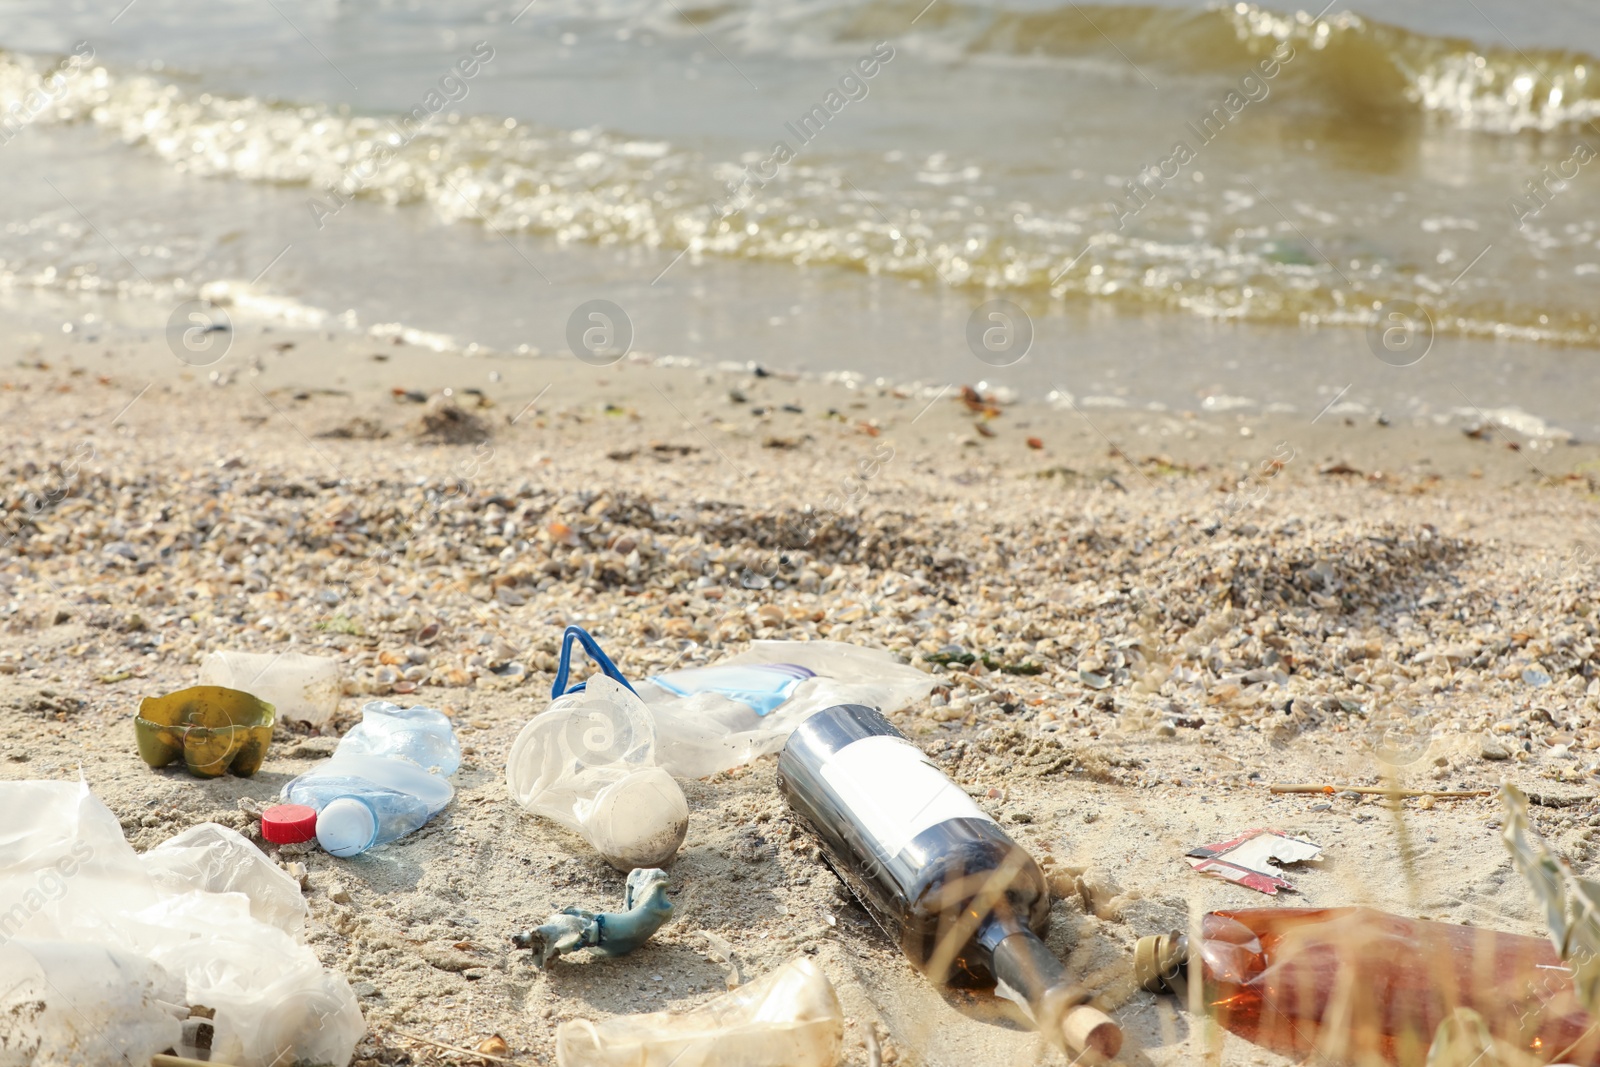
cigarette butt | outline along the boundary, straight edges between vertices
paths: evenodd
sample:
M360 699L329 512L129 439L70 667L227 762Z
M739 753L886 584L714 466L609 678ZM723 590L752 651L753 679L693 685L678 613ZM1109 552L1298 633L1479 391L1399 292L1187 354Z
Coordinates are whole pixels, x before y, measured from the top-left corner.
M153 1055L149 1067L229 1067L229 1065L220 1063L216 1061L202 1061L184 1057L162 1054Z

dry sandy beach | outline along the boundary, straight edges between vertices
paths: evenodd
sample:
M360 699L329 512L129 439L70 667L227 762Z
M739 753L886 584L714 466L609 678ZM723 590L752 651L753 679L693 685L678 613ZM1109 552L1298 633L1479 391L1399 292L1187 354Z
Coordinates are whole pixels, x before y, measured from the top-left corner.
M896 721L1047 867L1057 894L1050 945L1093 983L1126 1030L1125 1064L1194 1063L1209 1040L1172 1003L1131 988L1133 939L1183 926L1191 909L1268 906L1269 898L1189 871L1182 853L1253 827L1273 826L1325 845L1324 860L1295 871L1284 904L1359 904L1522 933L1541 932L1529 893L1506 861L1495 798L1387 804L1372 797L1271 795L1269 782L1377 783L1383 755L1407 785L1449 788L1518 783L1546 799L1534 821L1581 872L1590 866L1600 748L1600 638L1594 582L1600 543L1600 447L1343 416L1200 416L964 403L959 382L936 396L680 367L458 356L352 337L241 331L223 362L190 370L160 340L12 335L1 365L7 540L0 552L0 777L87 780L142 849L206 819L253 833L249 810L330 753L336 740L281 728L259 775L203 781L139 762L130 721L140 698L193 684L206 651L294 649L339 657L347 680L341 729L370 693L444 708L468 752L453 805L417 835L356 860L267 845L280 862L305 864L316 951L355 984L369 1028L357 1064L470 1062L413 1038L470 1048L499 1033L518 1063L551 1063L560 1020L695 1006L726 988L725 943L747 980L802 952L820 961L847 1009L846 1064L1015 1064L1062 1061L987 999L938 995L848 901L775 790L773 758L685 787L692 813L687 841L670 868L675 917L645 948L622 960L563 960L541 975L507 939L561 906L611 907L623 881L578 839L520 812L506 794L503 757L522 724L546 706L560 627L575 622L597 634L629 675L713 661L758 637L841 639L893 650L937 676L936 692ZM1280 1063L1272 1054L1220 1037L1221 1063ZM948 669L925 659L955 644L995 665Z

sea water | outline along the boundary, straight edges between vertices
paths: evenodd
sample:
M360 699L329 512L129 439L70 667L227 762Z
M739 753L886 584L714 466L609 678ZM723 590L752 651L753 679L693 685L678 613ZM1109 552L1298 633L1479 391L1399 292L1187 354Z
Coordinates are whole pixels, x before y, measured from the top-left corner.
M400 2L139 0L118 12L97 4L12 0L0 23L0 145L9 197L0 239L0 299L83 325L129 317L158 333L173 302L204 292L246 318L566 356L572 312L594 298L622 307L636 352L933 383L975 380L1113 406L1277 403L1313 413L1341 386L1433 405L1523 406L1586 430L1600 425L1581 394L1600 336L1600 19L1577 0L1527 7L1511 0L1271 5L974 3L969 0L743 0L713 5L647 0ZM1367 351L1379 310L1402 301L1427 309L1430 358L1398 378ZM978 361L969 338L975 311L989 299L1009 300L1031 318L1034 338L1026 359Z

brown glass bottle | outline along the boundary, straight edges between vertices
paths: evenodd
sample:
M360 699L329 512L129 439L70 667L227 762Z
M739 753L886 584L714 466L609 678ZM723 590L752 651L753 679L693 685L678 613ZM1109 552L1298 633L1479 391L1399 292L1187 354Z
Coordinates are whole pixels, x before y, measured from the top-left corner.
M1202 984L1201 1003L1224 1028L1259 1045L1291 1055L1312 1054L1339 1063L1422 1065L1439 1024L1458 1007L1477 1011L1493 1035L1546 1061L1600 1065L1600 1030L1576 997L1570 971L1548 940L1400 916L1363 908L1333 909L1253 909L1205 914L1198 951L1182 933L1141 939L1136 950L1136 973L1146 989L1184 993L1197 971Z
M1050 899L1044 876L1031 856L877 712L861 705L840 705L812 715L793 733L778 762L779 785L793 809L817 836L827 862L909 959L935 982L965 988L995 989L1026 1007L1042 1033L1077 1053L1087 1049L1091 1057L1115 1055L1122 1035L1110 1018L1085 1005L1091 991L1070 980L1060 962L1039 938L1048 928Z

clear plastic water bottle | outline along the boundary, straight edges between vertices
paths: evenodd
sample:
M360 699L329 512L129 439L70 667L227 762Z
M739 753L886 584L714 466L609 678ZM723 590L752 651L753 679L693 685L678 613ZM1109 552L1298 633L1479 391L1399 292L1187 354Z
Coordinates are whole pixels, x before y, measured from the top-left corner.
M403 758L444 777L452 776L460 767L461 749L450 721L442 712L419 705L406 709L389 702L375 701L363 706L363 719L341 739L336 753Z
M308 806L317 812L316 834L319 844L332 855L349 858L417 830L449 803L455 790L445 777L460 767L460 747L447 717L423 706L404 709L380 701L365 706L363 722L346 734L328 763L291 781L283 791L284 802Z

